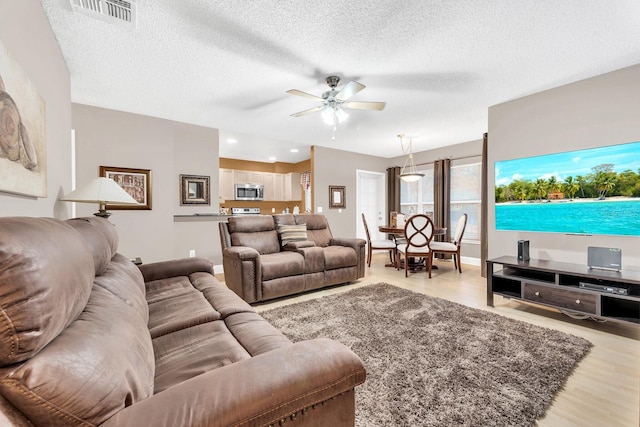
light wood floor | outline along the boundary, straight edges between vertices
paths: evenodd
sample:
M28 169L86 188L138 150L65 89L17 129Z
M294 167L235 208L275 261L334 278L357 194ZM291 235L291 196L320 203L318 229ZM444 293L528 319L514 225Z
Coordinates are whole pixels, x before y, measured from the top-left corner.
M574 320L554 310L516 302L498 296L494 298L494 308L486 307L486 280L480 276L480 267L463 265L463 274L454 271L452 261L435 261L441 268L432 272L433 279L429 280L425 272L416 272L405 279L404 272L383 266L387 259L385 253L376 253L371 268L367 268L365 278L350 284L257 305L256 309L260 311L322 296L346 291L353 288L381 282L388 283L432 296L438 297L534 324L554 329L585 338L594 344L592 350L581 362L569 378L564 388L556 397L545 417L537 425L547 427L570 426L615 426L634 427L640 425L640 326L613 322L598 323L591 320Z

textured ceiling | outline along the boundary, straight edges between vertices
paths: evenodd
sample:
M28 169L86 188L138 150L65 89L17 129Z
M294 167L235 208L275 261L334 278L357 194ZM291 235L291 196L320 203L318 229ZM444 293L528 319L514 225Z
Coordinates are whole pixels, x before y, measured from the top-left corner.
M414 152L479 139L487 129L487 109L492 105L640 62L640 0L470 0L464 1L426 0L317 0L311 1L289 0L138 0L136 29L105 22L72 11L68 0L41 0L71 73L71 101L221 129L220 155L226 157L263 161L274 155L278 161L296 162L308 158L311 144L390 158L403 154L396 134L403 133L413 140ZM328 88L323 79L330 74L340 75L343 84L354 79L368 87L351 99L358 101L387 101L385 111L351 111L347 121L339 125L333 141L332 127L323 123L319 112L294 119L290 114L316 106L314 101L285 93L292 88L320 96ZM225 143L229 137L239 141L235 144ZM298 147L300 151L294 155L289 149Z

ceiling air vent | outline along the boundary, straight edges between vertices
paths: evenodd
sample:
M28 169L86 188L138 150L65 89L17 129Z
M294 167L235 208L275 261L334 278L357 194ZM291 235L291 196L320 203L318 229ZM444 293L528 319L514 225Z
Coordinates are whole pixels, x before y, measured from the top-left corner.
M109 22L117 22L129 26L135 26L136 18L136 6L134 0L70 0L71 6L74 11L81 13Z

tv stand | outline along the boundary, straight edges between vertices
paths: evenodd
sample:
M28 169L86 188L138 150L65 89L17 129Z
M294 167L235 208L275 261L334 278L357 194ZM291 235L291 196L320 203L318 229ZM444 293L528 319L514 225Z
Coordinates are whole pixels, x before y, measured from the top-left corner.
M493 306L494 293L506 298L524 301L555 308L575 315L607 320L640 324L640 273L634 272L598 270L577 264L532 259L528 261L518 261L517 257L507 256L487 260L487 306ZM596 285L589 288L581 287L580 283L587 285ZM495 269L498 264L502 269Z

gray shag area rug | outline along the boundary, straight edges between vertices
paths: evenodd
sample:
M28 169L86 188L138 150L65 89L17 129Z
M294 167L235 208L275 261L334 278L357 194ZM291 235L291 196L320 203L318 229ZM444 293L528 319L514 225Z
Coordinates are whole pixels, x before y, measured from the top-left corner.
M382 283L266 311L261 314L294 342L321 337L333 338L350 347L364 362L367 372L367 381L356 389L356 425L360 427L387 426L531 426L541 417L576 365L589 351L591 343L584 339L487 312Z

